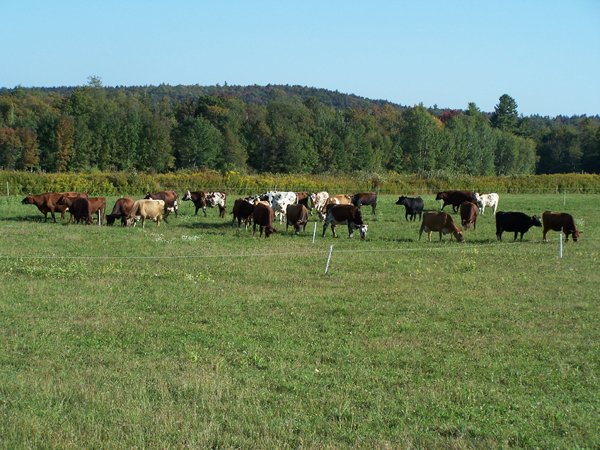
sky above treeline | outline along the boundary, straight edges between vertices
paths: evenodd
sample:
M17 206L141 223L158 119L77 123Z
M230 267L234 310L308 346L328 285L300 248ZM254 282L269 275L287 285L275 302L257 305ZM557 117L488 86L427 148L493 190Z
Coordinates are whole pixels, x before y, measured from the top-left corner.
M520 115L600 115L600 0L514 0L494 1L478 0L368 1L339 0L269 1L162 1L142 0L65 1L21 0L3 2L0 32L0 87L45 87L86 85L90 76L99 76L104 86L175 85L253 85L282 84L317 87L410 106L421 103L428 107L463 109L472 101L483 111L492 111L504 93L516 99Z

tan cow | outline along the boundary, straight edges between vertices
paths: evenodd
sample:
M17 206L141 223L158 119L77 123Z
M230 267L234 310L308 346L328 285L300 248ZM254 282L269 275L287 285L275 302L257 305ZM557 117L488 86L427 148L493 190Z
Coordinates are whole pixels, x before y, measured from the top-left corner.
M422 223L419 234L419 241L423 232L424 231L428 233L428 240L431 241L431 233L435 231L439 232L440 242L442 239L442 235L450 233L456 238L458 242L464 242L464 236L461 229L455 225L451 215L443 212L424 212ZM452 240L452 235L450 239Z
M156 221L158 226L163 218L163 214L165 210L165 202L161 200L143 199L135 201L131 210L127 218L127 225L135 225L141 218L142 224L142 228L144 228L146 218Z

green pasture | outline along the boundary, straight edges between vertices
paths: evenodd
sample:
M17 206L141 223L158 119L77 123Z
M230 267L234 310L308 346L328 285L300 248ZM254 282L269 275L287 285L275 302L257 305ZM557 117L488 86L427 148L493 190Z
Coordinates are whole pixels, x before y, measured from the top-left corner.
M477 229L466 231L466 243L418 239L419 222L405 222L403 207L394 205L397 196L381 196L376 219L363 207L369 230L368 240L348 239L345 225L334 240L329 229L324 239L318 223L316 243L312 243L313 221L299 237L277 225L278 233L266 240L230 226L230 217L219 220L217 209L208 210L208 218L193 216L193 204L183 201L180 216L157 228L152 222L145 229L45 223L34 205L21 205L21 197L0 197L0 267L3 282L0 291L0 448L288 448L292 447L365 448L493 448L497 447L600 448L599 414L600 400L600 195L583 195L501 195L499 210L540 214L547 209L572 213L582 233L580 242L565 244L563 259L558 258L558 233L550 232L548 244L542 242L542 228L532 228L522 242L512 242L512 232L497 242L492 211L478 219ZM334 245L329 275L323 274L330 245ZM427 210L440 207L432 195L424 196ZM109 211L116 198L109 198Z

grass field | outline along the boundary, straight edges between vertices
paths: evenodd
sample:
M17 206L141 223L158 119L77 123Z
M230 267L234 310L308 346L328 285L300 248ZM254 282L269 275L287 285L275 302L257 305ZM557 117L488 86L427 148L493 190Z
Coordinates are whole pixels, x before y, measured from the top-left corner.
M281 232L266 240L232 228L211 209L207 218L193 216L193 204L182 203L180 218L170 217L169 224L142 228L102 227L44 223L35 206L20 204L21 197L0 198L0 269L3 275L0 296L0 447L5 448L126 448L157 447L284 448L293 447L488 448L492 447L599 448L600 391L600 195L503 195L498 209L540 214L547 209L571 212L583 232L579 243L565 243L563 259L558 258L558 233L550 232L550 243L541 243L541 228L532 228L523 241L514 243L510 232L498 243L491 210L478 220L477 231L466 231L466 243L417 240L419 224L404 222L404 208L394 205L396 197L382 196L376 221L363 209L370 229L367 241L349 240L344 225L335 240L329 230L312 245L312 221L301 237ZM323 274L330 244L334 245L330 274ZM439 207L432 196L425 196L427 209Z

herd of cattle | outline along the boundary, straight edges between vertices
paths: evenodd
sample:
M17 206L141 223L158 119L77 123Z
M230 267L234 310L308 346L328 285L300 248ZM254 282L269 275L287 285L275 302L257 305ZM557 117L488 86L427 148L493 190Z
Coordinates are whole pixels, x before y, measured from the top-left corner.
M346 224L350 238L358 228L361 239L366 239L368 226L363 220L360 208L364 205L371 206L372 215L376 214L377 194L373 192L331 196L326 192L309 193L269 191L263 194L235 199L232 212L233 216L232 225L237 221L238 227L253 225L253 236L258 225L260 237L268 237L275 231L274 224L277 218L280 224L286 222L286 232L291 224L296 234L305 229L310 214L317 213L323 223L322 237L329 226L336 237L335 225ZM469 191L440 191L435 198L442 202L441 211L425 211L422 198L401 196L395 204L405 206L405 220L415 221L417 214L422 222L419 233L419 240L425 231L430 241L432 232L438 232L441 241L443 234L451 234L459 243L464 241L464 231L455 224L451 215L443 211L444 207L451 205L455 213L459 213L462 227L476 229L477 215L484 215L486 206L493 208L496 222L496 236L499 241L504 231L513 232L515 241L520 233L520 241L531 226L543 227L543 240L546 241L548 231L563 231L568 242L569 236L576 242L580 233L576 228L574 219L570 214L545 211L541 219L537 216L529 216L521 212L507 212L497 211L499 197L497 193L481 194ZM124 226L134 226L140 220L143 228L147 219L155 221L158 225L172 213L178 216L178 195L174 190L146 194L143 199L136 200L126 197L117 200L110 214L106 215L106 199L102 197L89 197L86 193L78 192L47 193L36 195L31 194L23 199L22 204L35 204L48 221L48 212L56 223L55 212L60 212L62 221L67 211L71 214L70 222L92 224L96 215L101 225L105 216L107 225L113 225L118 218ZM205 217L207 208L219 207L219 217L225 217L227 195L223 192L208 192L187 190L181 200L190 201L195 205L195 216L201 208Z

